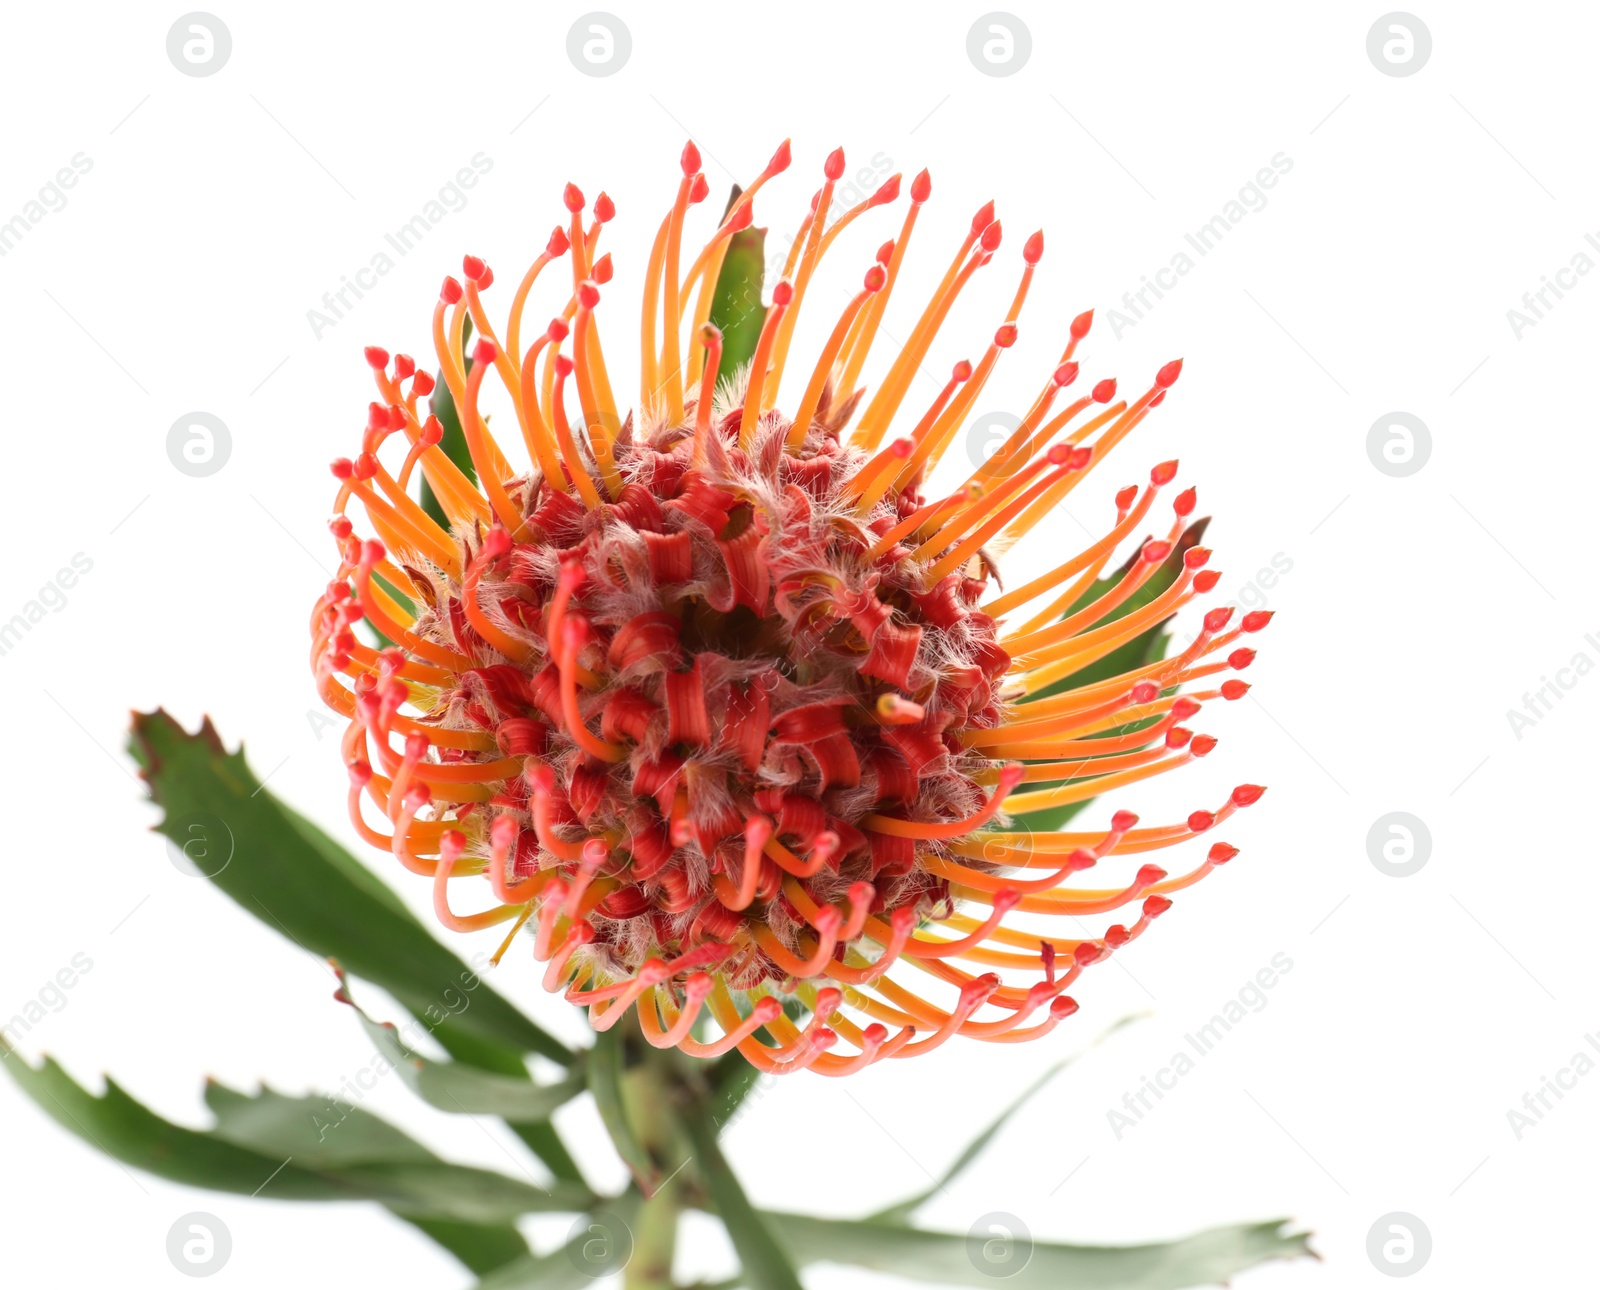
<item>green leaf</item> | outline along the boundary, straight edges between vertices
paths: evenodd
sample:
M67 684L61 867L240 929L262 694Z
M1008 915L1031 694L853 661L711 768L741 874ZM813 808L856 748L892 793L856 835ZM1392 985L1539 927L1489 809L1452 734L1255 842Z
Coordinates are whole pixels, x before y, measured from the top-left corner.
M1227 1282L1241 1271L1268 1260L1296 1258L1309 1254L1309 1235L1283 1232L1288 1220L1215 1228L1173 1242L1121 1247L1099 1247L1033 1242L1025 1266L984 1267L981 1243L966 1235L929 1232L882 1222L819 1219L804 1215L769 1213L764 1216L798 1263L848 1264L934 1284L993 1288L999 1276L1010 1290L1173 1290ZM755 1288L762 1284L746 1273L745 1282Z
M1011 1103L975 1138L963 1150L939 1178L926 1190L868 1217L868 1221L904 1223L919 1208L934 1196L945 1189L975 1161L1016 1113L1059 1073L1099 1046L1123 1028L1139 1018L1137 1014L1120 1019L1104 1030L1084 1049L1053 1064Z
M439 447L470 481L476 482L475 469L452 394L441 370L435 373L435 386L430 398L429 409L440 423L443 432ZM450 528L450 522L423 474L419 471L419 502L426 513L447 532ZM463 315L463 355L466 372L470 374L473 361L468 346L472 330L471 315Z
M274 1157L165 1121L131 1097L108 1077L105 1092L97 1097L80 1086L49 1056L35 1068L0 1039L6 1055L2 1064L23 1091L63 1127L112 1158L180 1184L252 1196L265 1189L272 1198L312 1200L349 1199L348 1194L328 1180L279 1156Z
M515 1226L472 1223L401 1216L452 1254L470 1271L481 1277L529 1256L528 1245Z
M1164 657L1169 638L1165 619L1087 666L1047 686L1030 696L1023 704L1083 686L1092 685L1154 662ZM1190 524L1160 567L1127 600L1110 612L1102 622L1111 623L1145 606L1170 587L1181 573L1184 554L1200 541L1210 521L1207 516ZM1015 821L1037 833L1058 830L1093 801L1089 799L1014 815ZM1067 618L1093 603L1113 588L1140 557L1136 550L1124 565L1109 577L1096 581L1062 616ZM1059 786L1067 780L1029 784L1029 791L1041 791ZM1106 737L1137 730L1137 724L1106 732Z
M528 1254L481 1280L472 1290L587 1290L597 1284L598 1276L594 1267L585 1262L583 1255L584 1245L594 1239L592 1227L585 1225L578 1228L564 1245L545 1255ZM591 1214L589 1218L605 1217L608 1232L618 1220L631 1233L638 1224L639 1196L631 1192L608 1202L603 1215Z
M623 1031L619 1025L596 1034L596 1041L584 1064L585 1075L599 1114L616 1150L646 1196L654 1192L660 1175L655 1162L630 1121L625 1108L622 1084L625 1062Z
M711 1089L707 1112L721 1132L740 1114L740 1109L761 1080L762 1073L736 1049L712 1063L706 1073Z
M338 998L354 1010L379 1054L390 1063L410 1089L431 1106L450 1113L489 1114L520 1121L543 1120L586 1087L583 1072L575 1067L556 1084L538 1085L526 1076L503 1075L458 1062L438 1062L420 1056L406 1046L399 1029L392 1023L374 1021L349 995L348 983L343 982Z
M714 290L709 319L722 332L723 348L717 379L725 380L752 360L766 315L766 307L762 302L765 260L765 229L750 227L732 234ZM735 188L729 207L738 199L740 189Z
M187 830L198 817L209 832L223 824L232 857L210 879L245 909L308 950L339 961L355 973L382 985L413 1013L456 1060L514 1078L527 1078L524 1052L537 1052L567 1066L576 1056L515 1009L428 934L389 887L315 825L280 803L256 782L241 752L227 754L209 720L191 737L165 712L135 715L133 751L143 767L153 797L167 812L158 831L190 841ZM558 1177L578 1184L583 1177L559 1137L546 1121L517 1122L510 1126Z
M595 1203L588 1189L558 1180L549 1190L485 1170L444 1162L385 1121L335 1098L288 1098L265 1089L253 1097L211 1084L206 1097L219 1122L211 1131L196 1131L169 1123L140 1104L109 1079L105 1094L94 1097L48 1058L38 1069L9 1054L4 1064L22 1089L65 1127L113 1158L167 1179L199 1187L273 1199L378 1201L404 1217L505 1225L526 1213L584 1211Z
M510 1122L510 1128L558 1178L582 1185L586 1185L581 1171L554 1127L548 1120Z
M576 1059L567 1048L522 1015L428 933L387 887L323 832L278 801L252 774L241 750L228 754L208 719L194 736L185 732L167 713L135 714L132 750L165 817L155 830L182 844L192 841L194 827L226 830L213 841L231 848L231 858L208 877L243 908L312 953L337 960L356 975L380 984L430 1027L447 1050L467 1061L480 1054L521 1064L520 1053L535 1052L568 1066Z
M801 1290L800 1281L786 1250L795 1249L786 1238L773 1230L788 1217L762 1214L754 1208L721 1150L716 1126L705 1104L690 1108L682 1119L694 1150L694 1165L740 1259L743 1281L755 1290Z
M575 1249L582 1242L575 1242L573 1246L563 1246L544 1256L527 1255L499 1269L478 1282L474 1290L586 1290L596 1284L596 1280L576 1260Z
M375 1163L427 1163L437 1159L432 1152L384 1120L341 1099L312 1096L290 1097L264 1087L256 1094L246 1094L208 1080L204 1097L217 1122L209 1135L268 1156L291 1157L304 1167L320 1170Z

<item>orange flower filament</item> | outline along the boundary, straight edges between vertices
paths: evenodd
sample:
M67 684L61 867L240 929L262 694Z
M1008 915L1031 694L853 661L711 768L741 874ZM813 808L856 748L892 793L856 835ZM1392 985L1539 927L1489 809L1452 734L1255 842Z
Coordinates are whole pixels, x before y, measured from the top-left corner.
M357 457L334 462L339 570L312 613L312 662L323 699L344 717L351 817L363 837L430 882L439 921L465 933L508 922L545 966L544 979L606 1029L633 1012L647 1041L708 1058L736 1049L765 1071L840 1074L931 1051L956 1035L1002 1044L1040 1038L1077 1009L1069 991L1083 973L1143 933L1182 890L1237 854L1222 841L1173 873L1143 858L1207 834L1264 791L1250 784L1175 823L1147 825L1120 809L1101 830L1034 832L1011 821L1137 784L1209 754L1217 742L1187 725L1210 700L1240 698L1252 650L1238 643L1271 617L1213 609L1181 653L1084 683L1072 679L1216 587L1206 548L1182 543L1196 494L1173 498L1173 524L1106 577L1178 471L1170 461L1118 494L1106 535L1041 578L1001 591L992 560L1059 506L1169 393L1182 365L1172 361L1129 403L1109 379L1068 403L1091 313L1074 320L1059 363L999 453L947 497L923 492L1008 347L1044 250L1041 233L1026 240L1016 293L990 344L920 409L910 390L968 282L1000 254L1002 226L985 203L875 392L855 387L902 269L930 180L918 175L897 238L880 249L813 362L790 370L797 317L824 308L815 274L842 226L900 195L899 177L824 228L845 158L833 152L747 369L718 383L723 337L708 321L712 286L732 235L750 225L754 194L790 163L786 143L693 257L682 238L708 187L690 143L675 198L656 232L644 290L640 406L621 417L599 327L611 257L595 255L614 206L566 186L567 216L516 288L502 329L486 309L494 273L474 256L444 284L431 326L438 370L458 413L473 473L453 463L423 402L435 383L408 355L367 350L378 388ZM524 328L530 298L559 276L553 320ZM418 470L448 521L442 525L410 495ZM1085 936L1078 920L1125 910L1122 921ZM369 648L353 631L362 619L394 644ZM376 537L361 538L347 512L355 500ZM512 409L491 431L486 392ZM780 387L796 390L793 418L778 405ZM1100 888L1082 885L1088 869L1111 871Z

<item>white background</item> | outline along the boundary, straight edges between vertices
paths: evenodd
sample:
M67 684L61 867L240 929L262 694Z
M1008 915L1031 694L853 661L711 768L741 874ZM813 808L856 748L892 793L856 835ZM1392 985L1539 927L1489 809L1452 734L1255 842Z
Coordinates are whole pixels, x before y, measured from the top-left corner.
M1017 345L985 395L986 408L1019 410L1046 377L1073 313L1099 307L1084 370L1136 390L1171 356L1187 360L1175 393L1016 561L1019 572L1059 557L1108 520L1111 492L1170 455L1199 490L1227 599L1283 555L1251 696L1197 721L1223 741L1207 763L1116 799L1154 821L1218 802L1235 782L1268 783L1266 798L1227 827L1240 858L1181 899L1153 934L1084 980L1081 1015L1038 1046L957 1045L841 1083L803 1076L773 1085L730 1135L729 1150L760 1203L855 1215L928 1183L990 1111L1126 1012L1152 1012L1060 1078L925 1219L961 1232L983 1211L1012 1210L1042 1237L1108 1242L1174 1237L1213 1223L1287 1215L1312 1228L1325 1261L1269 1266L1239 1278L1251 1290L1387 1284L1364 1253L1368 1227L1392 1209L1421 1217L1435 1248L1416 1285L1573 1284L1585 1265L1600 1074L1588 1076L1518 1141L1506 1112L1571 1060L1600 1019L1592 968L1594 722L1600 679L1584 679L1519 740L1505 715L1600 633L1593 574L1595 279L1591 274L1518 340L1505 315L1600 231L1593 157L1599 13L1572 5L1423 7L1433 56L1416 76L1382 76L1365 53L1381 5L1012 4L1033 33L1030 63L1010 78L980 76L965 54L978 4L612 4L633 35L630 64L606 80L579 75L564 48L580 6L228 4L232 60L205 80L180 76L164 53L176 5L29 6L6 14L0 220L9 218L80 151L93 169L0 263L7 553L0 571L0 619L19 611L77 551L94 567L1 663L10 805L0 1015L13 1015L78 951L94 966L23 1042L92 1083L107 1069L163 1115L202 1126L201 1077L296 1092L336 1087L370 1052L322 966L169 861L120 747L128 708L164 704L190 724L208 710L282 796L348 839L335 740L315 737L305 626L331 565L328 459L353 451L371 392L363 344L423 354L438 280L472 250L512 283L558 219L565 180L616 198L609 345L624 373L642 264L690 132L701 146L716 205L790 134L797 164L757 205L757 222L792 230L831 147L935 178L888 329L902 334L978 204L994 196L1009 241L962 302L928 368L979 355L1010 297L1021 238L1043 225L1048 247ZM68 1136L1 1080L8 1157L4 1257L20 1285L179 1285L163 1249L172 1219L195 1208L223 1216L235 1245L218 1285L344 1284L467 1285L457 1264L374 1207L254 1203L133 1176ZM315 338L305 316L478 151L494 163L471 196L337 326ZM1106 1115L1279 951L1295 965L1254 1013L1119 1142ZM1107 313L1281 151L1293 170L1151 313L1116 338ZM392 1080L366 1103L452 1158L510 1170L528 1160L510 1137L426 1111ZM196 408L223 418L234 444L221 473L190 479L167 461L168 426ZM1419 474L1390 479L1367 460L1367 429L1394 409L1423 418L1434 450ZM1426 821L1434 849L1421 873L1395 879L1368 861L1367 829L1395 809ZM515 954L494 983L566 1036L581 1029ZM831 257L841 293L900 220L900 206L853 228ZM602 1183L621 1182L589 1107L564 1112ZM709 1221L689 1229L680 1272L726 1269L725 1246ZM868 1274L820 1270L811 1285L885 1285ZM426 892L369 857L426 917ZM830 311L817 307L795 345L809 355Z

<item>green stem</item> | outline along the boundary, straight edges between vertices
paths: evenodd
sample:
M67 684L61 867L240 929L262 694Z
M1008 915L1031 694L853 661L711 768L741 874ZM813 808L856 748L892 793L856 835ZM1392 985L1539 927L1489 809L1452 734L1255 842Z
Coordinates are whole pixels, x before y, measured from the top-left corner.
M665 1183L636 1209L633 1254L624 1272L624 1290L671 1290L679 1220L686 1201L686 1177L682 1170L674 1171L674 1160L686 1153L672 1107L676 1082L682 1073L656 1053L647 1053L641 1065L632 1069L620 1082L621 1108L639 1146L656 1165L654 1176L668 1175Z
M679 1180L674 1179L653 1198L639 1206L639 1219L634 1232L634 1252L624 1272L624 1290L672 1290L674 1261L680 1212L678 1192Z
M684 1108L682 1122L694 1151L696 1171L704 1183L712 1205L723 1222L743 1266L741 1279L754 1290L802 1290L796 1271L764 1217L752 1205L722 1151L718 1139L719 1127L713 1120L705 1103Z

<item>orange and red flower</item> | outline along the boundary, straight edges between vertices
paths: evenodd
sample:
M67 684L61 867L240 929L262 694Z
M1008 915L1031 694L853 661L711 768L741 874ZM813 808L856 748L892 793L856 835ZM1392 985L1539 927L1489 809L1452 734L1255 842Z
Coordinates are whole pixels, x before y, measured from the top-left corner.
M1124 809L1103 830L1033 832L1006 819L1083 801L1206 756L1216 741L1183 725L1211 698L1238 698L1252 651L1235 643L1271 617L1213 609L1181 653L1084 682L1088 670L1216 586L1205 548L1183 542L1196 494L1178 493L1171 527L1101 581L1177 473L1171 461L1115 495L1116 519L1103 537L1041 578L1001 592L991 557L1039 524L1167 394L1182 366L1172 361L1129 403L1109 379L1062 407L1092 315L1077 317L1058 365L1000 451L951 494L930 498L923 489L1009 346L1043 251L1042 233L1027 239L1011 308L976 363L959 362L932 403L896 436L910 388L963 287L997 255L1002 229L987 202L870 399L858 384L931 185L919 174L898 236L883 246L825 342L788 415L777 406L798 314L836 235L866 210L898 199L900 176L826 226L844 154L831 154L746 368L718 383L723 338L707 320L729 239L750 224L753 198L790 160L786 143L683 272L685 216L708 192L693 143L649 256L642 314L639 405L622 418L604 359L596 312L612 266L596 247L614 206L566 187L568 216L514 290L503 334L483 308L492 270L470 256L433 309L433 344L474 468L469 475L441 447L442 425L421 403L435 383L408 355L367 350L379 389L357 457L334 462L339 571L313 612L313 662L323 698L350 721L343 743L354 827L432 885L438 919L454 931L527 924L547 989L562 991L605 1030L634 1008L646 1040L703 1057L738 1049L762 1069L844 1075L879 1060L925 1054L956 1034L1006 1044L1042 1036L1077 1008L1067 991L1084 971L1141 934L1181 890L1237 853L1220 841L1178 877L1148 862L1097 890L1075 885L1073 875L1190 841L1261 795L1251 784L1178 823L1144 827ZM544 269L566 255L572 272L560 314L524 346L523 313ZM494 378L528 459L514 467L489 427L482 387ZM1059 922L1131 907L1137 916L1092 938L1060 934ZM491 899L480 913L455 912L466 878ZM441 524L411 496L419 470L447 521ZM377 538L362 539L344 512L360 501ZM363 619L393 645L369 648L352 630Z

